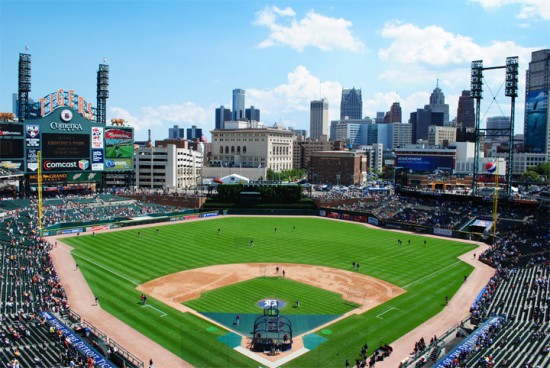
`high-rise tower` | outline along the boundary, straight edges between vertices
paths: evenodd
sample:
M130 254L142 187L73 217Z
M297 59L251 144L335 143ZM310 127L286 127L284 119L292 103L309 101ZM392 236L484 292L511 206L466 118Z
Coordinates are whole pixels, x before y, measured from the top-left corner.
M474 100L471 96L471 92L468 90L463 90L461 95L458 100L457 117L457 127L466 128L475 128L475 115Z
M245 119L245 90L241 89L234 89L233 92L232 110L233 114L233 121L237 121L241 119Z
M231 121L232 119L232 113L230 109L226 109L222 104L219 108L216 108L215 113L215 129L225 129L225 122L227 121Z
M362 100L361 91L354 88L350 89L343 89L340 110L341 110L340 117L341 120L350 119L362 119Z
M439 113L443 113L443 123L449 122L449 105L445 103L445 97L441 89L440 89L437 81L436 87L433 91L430 97L430 102L427 106L432 112Z
M311 101L310 106L310 139L315 140L320 140L322 134L328 136L329 116L328 114L329 110L328 100L324 99L319 100L315 100Z

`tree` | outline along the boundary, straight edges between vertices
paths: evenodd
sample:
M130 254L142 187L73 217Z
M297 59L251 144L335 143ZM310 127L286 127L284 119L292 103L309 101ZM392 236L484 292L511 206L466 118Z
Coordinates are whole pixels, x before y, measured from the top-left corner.
M529 169L523 174L522 178L523 180L524 181L530 183L538 183L542 181L540 176L536 171Z

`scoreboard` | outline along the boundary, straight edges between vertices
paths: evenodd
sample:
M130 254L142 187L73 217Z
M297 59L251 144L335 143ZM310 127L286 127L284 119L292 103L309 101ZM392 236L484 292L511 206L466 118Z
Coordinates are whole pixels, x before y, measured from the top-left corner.
M133 170L133 156L134 134L133 127L107 127L89 119L89 116L67 105L61 105L41 117L25 120L23 124L19 123L0 123L0 167L18 170L30 175L37 174L39 165L41 165L43 175L49 175L53 178L91 178L95 180L102 175L90 175L94 172L102 172L106 170L127 171ZM39 150L43 156L40 163L38 159ZM75 176L77 173L88 174Z

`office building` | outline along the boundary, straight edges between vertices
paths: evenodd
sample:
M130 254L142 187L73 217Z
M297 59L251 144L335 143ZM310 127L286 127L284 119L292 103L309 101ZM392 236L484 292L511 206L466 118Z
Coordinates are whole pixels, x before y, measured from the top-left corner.
M471 96L471 91L467 90L463 90L461 95L458 101L457 113L456 124L458 128L475 128L475 113L474 100Z
M495 117L488 117L486 120L486 127L485 142L509 142L510 119L509 117L499 116Z
M401 123L402 121L402 112L401 107L399 102L394 102L391 107L389 111L385 114L384 119L384 123Z
M443 113L443 123L449 122L449 105L445 103L445 97L442 91L439 87L437 82L436 87L430 96L430 101L429 105L425 106L425 109L428 109L435 113Z
M327 136L323 134L318 140L306 139L302 136L298 136L296 140L294 140L293 145L293 169L306 169L308 168L311 155L313 152L324 151L330 151L334 150L334 142L328 141Z
M533 153L539 153L548 155L546 161L550 161L550 114L548 110L548 96L550 92L550 48L532 52L531 61L526 72L526 85L525 108L524 131L524 148L526 152Z
M226 109L222 104L219 108L216 108L215 117L215 129L225 129L225 122L233 120L232 119L232 113L230 109Z
M185 137L185 129L183 128L179 128L179 126L175 124L173 128L169 128L168 137L170 139L184 139Z
M428 145L433 146L447 147L449 143L456 142L456 133L457 129L455 127L437 126L433 125L429 127L428 140Z
M363 119L362 110L362 101L361 90L353 88L351 89L343 89L342 94L340 110L340 120L351 119Z
M137 149L134 156L135 172L135 183L138 188L142 188L175 191L195 187L200 183L201 171L203 163L203 156L201 152L191 150L187 148L179 148L173 144L168 144L163 147L141 147Z
M246 120L251 121L255 121L259 122L260 120L260 110L255 108L256 107L252 106L251 107L246 109L245 112L245 116Z
M241 89L233 89L232 112L232 120L237 121L246 118L245 113L245 90Z
M187 139L191 141L200 140L201 140L203 135L202 133L202 129L198 128L194 125L192 127L187 129Z
M319 151L311 153L308 175L309 182L314 183L340 185L356 185L366 181L367 165L367 159L364 153L359 151Z
M265 128L257 129L246 128L242 129L235 129L215 130L211 131L212 135L212 155L211 164L218 164L224 167L249 167L268 168L276 172L292 169L293 161L293 141L296 137L293 132L282 129Z
M322 135L328 136L329 118L329 109L328 100L324 99L319 100L314 100L310 102L310 140L319 140Z
M431 125L443 126L444 120L444 113L440 112L433 112L427 104L424 109L417 109L417 111L410 114L410 123L412 127L412 143L416 143L420 140L428 141L428 130Z
M362 125L367 124L366 120L360 119L348 119L344 120L331 121L330 130L330 141L340 141L344 142L346 147L351 148L358 145L362 144L362 137L361 133Z
M403 147L407 145L412 143L412 124L405 124L395 123L390 125L392 126L391 134L391 145L383 147L386 149L391 149Z

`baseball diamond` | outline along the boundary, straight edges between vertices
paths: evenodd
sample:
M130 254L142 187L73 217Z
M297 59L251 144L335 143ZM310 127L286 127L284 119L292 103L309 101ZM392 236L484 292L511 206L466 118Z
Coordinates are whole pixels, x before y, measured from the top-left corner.
M267 366L330 366L340 365L347 346L362 346L367 339L373 346L394 341L443 310L444 295L454 295L463 283L463 276L472 274L472 267L464 261L457 261L457 256L475 250L477 245L431 237L429 247L418 246L425 237L407 233L413 244L409 247L399 247L396 240L404 234L373 229L364 225L311 217L227 217L165 225L158 233L159 224L136 228L61 238L57 239L73 248L71 255L78 264L93 294L99 296L101 308L132 328L141 332L176 356L196 367L219 366L257 367L258 361ZM286 278L318 288L338 292L344 305L349 297L358 307L348 312L325 310L318 313L302 294L289 297L286 315L301 313L312 315L338 314L334 320L294 338L292 349L279 355L255 357L247 348L250 344L252 327L242 329L216 321L181 303L199 298L209 291L260 277ZM231 301L227 298L212 302L219 304L235 303L217 311L242 316L239 327L245 323L245 314L256 307L258 317L263 312L253 302L238 304L245 298L237 297ZM254 238L254 246L236 243L234 239L241 236ZM62 246L52 251L57 266L61 254L67 255ZM138 302L142 293L149 296L147 303L152 308L145 308ZM68 273L69 279L62 278L69 292L73 277ZM263 298L277 298L267 289ZM307 343L316 337L321 345ZM235 343L234 334L240 337L240 343ZM352 263L361 263L359 271ZM205 354L205 346L214 353ZM461 317L453 316L455 323ZM315 304L324 304L319 299Z

